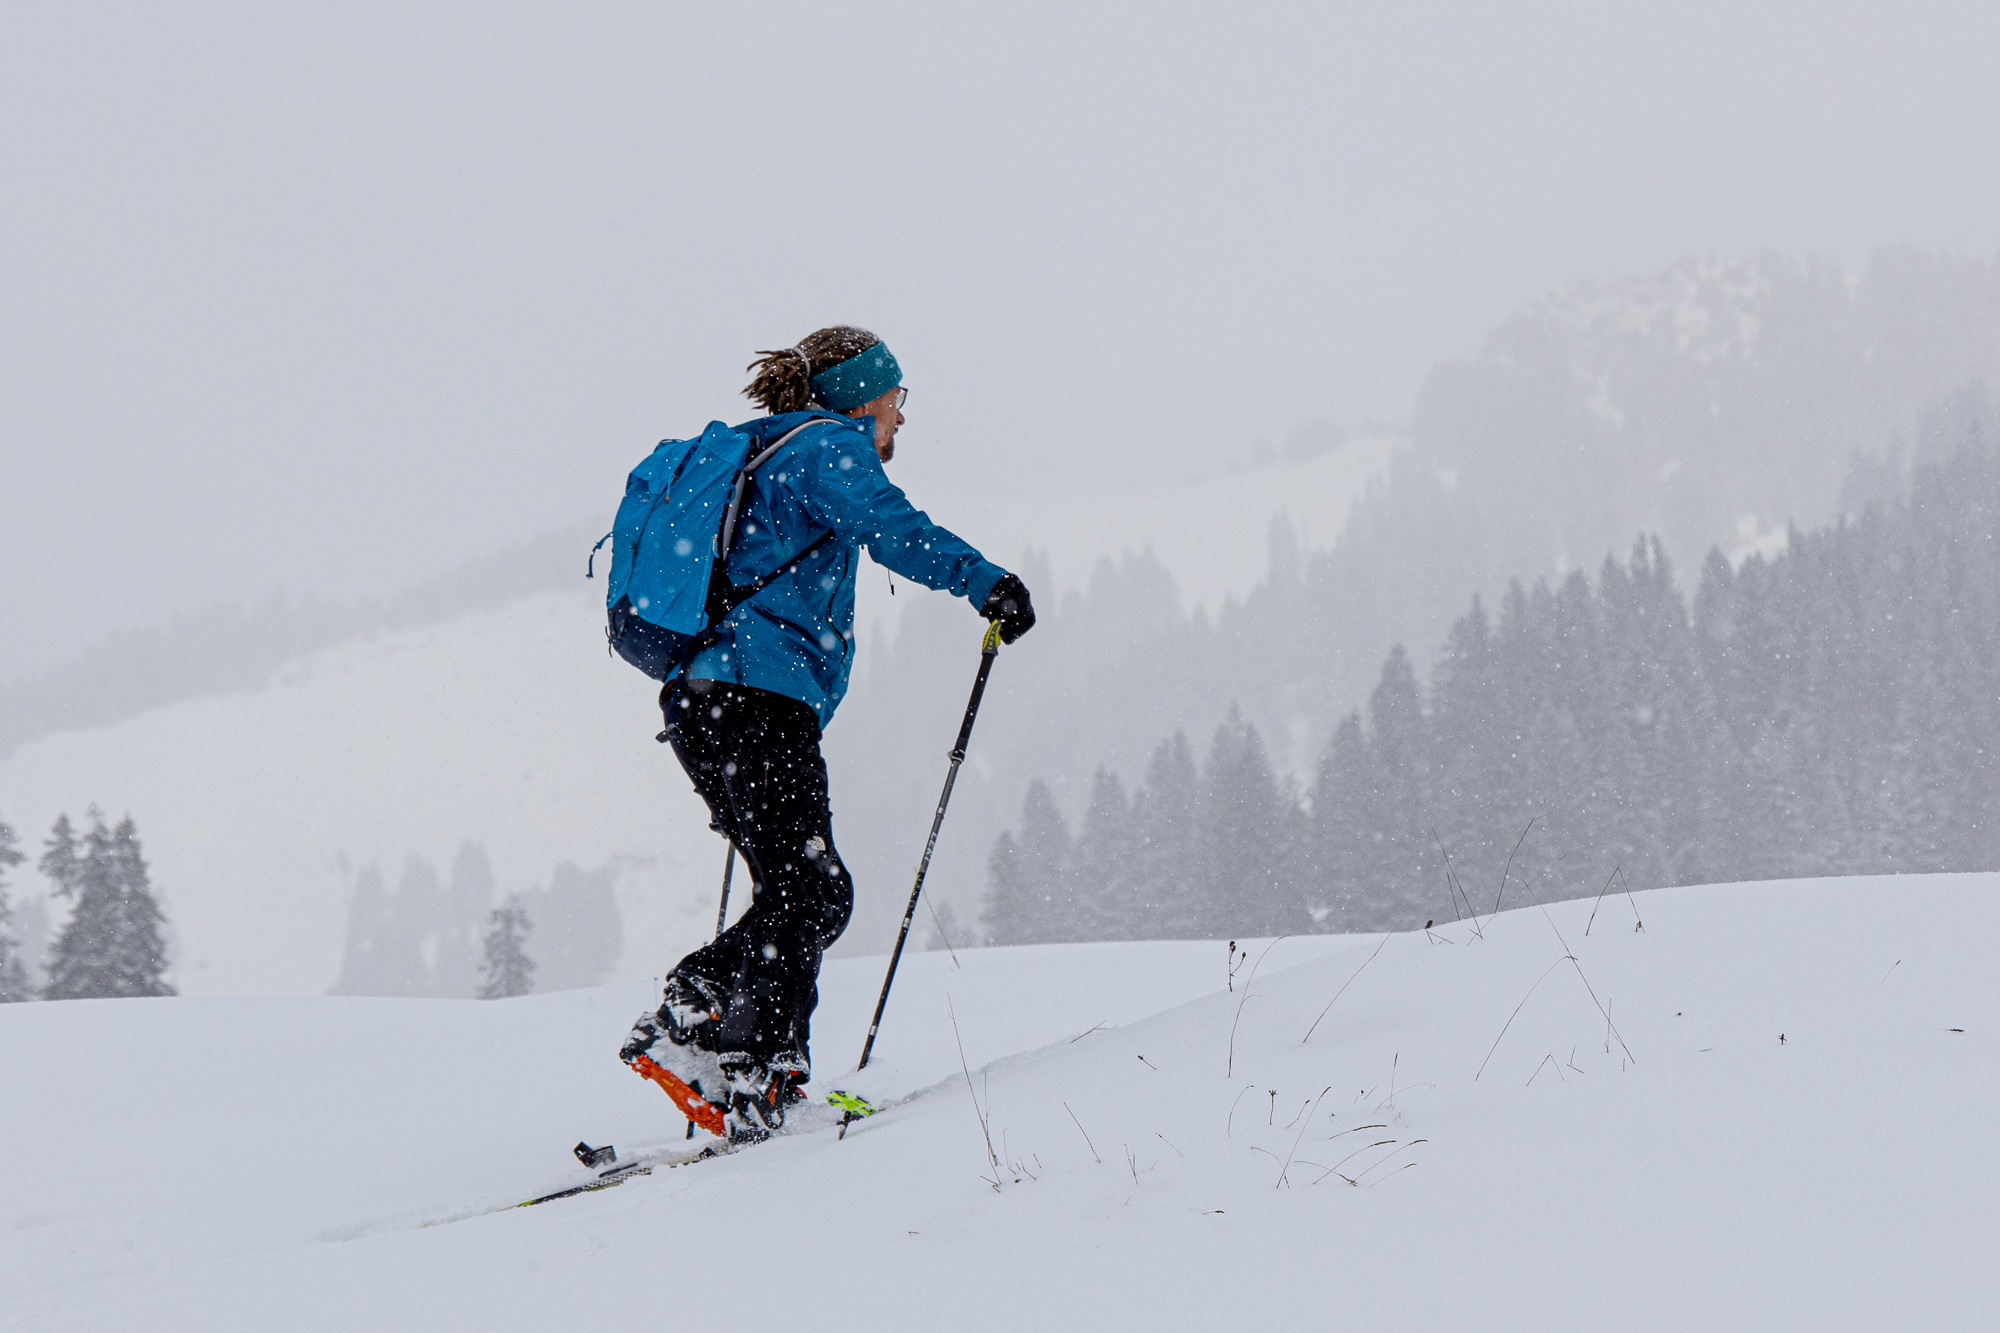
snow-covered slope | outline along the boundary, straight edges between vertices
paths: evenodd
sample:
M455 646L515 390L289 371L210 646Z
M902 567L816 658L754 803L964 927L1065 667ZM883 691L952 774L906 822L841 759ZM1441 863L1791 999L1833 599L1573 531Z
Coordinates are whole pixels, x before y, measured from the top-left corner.
M491 854L502 894L546 881L558 859L594 866L625 857L617 891L625 924L626 975L658 972L712 927L721 845L666 748L657 744L656 686L604 653L601 611L581 579L579 592L542 595L440 624L359 639L282 668L266 689L181 703L102 729L54 737L28 745L0 767L0 809L34 849L59 810L78 818L88 803L135 816L176 936L175 981L184 993L323 993L338 972L353 866L378 860L390 877L411 852L445 866L463 839L479 840Z
M1134 473L1129 488L1112 495L1073 488L1060 477L1045 477L1032 499L999 491L950 485L926 475L920 453L891 466L893 474L928 513L1005 565L1031 547L1047 554L1059 588L1082 587L1099 559L1149 549L1173 577L1189 610L1201 605L1213 614L1227 595L1241 597L1268 574L1268 529L1274 517L1283 514L1303 547L1330 546L1344 527L1351 505L1371 481L1386 474L1393 450L1403 441L1385 432L1353 436L1330 452L1302 461L1277 461L1250 468L1219 456L1202 475L1164 481L1149 469ZM1036 588L1038 602L1053 601Z
M1517 911L1414 936L1260 942L1227 991L1222 943L1063 946L908 959L866 1087L898 1104L839 1141L826 1129L534 1210L479 1212L578 1177L565 1152L577 1137L629 1149L678 1141L680 1119L610 1054L647 988L636 985L495 1003L305 999L79 1002L0 1009L8 1089L0 1110L0 1326L31 1329L680 1328L771 1322L818 1328L1971 1328L1991 1326L2000 1157L1989 1128L2000 1077L2000 1005L1985 958L2000 917L2000 874L1685 888ZM879 959L830 966L815 1041L822 1088L842 1083L879 979Z
M558 860L592 868L616 861L625 944L616 977L656 974L711 930L722 848L671 755L651 739L659 726L653 686L603 650L601 584L576 579L572 592L546 593L431 625L367 635L282 667L266 688L177 703L103 728L42 738L0 761L0 811L33 851L59 811L79 819L90 802L136 819L175 933L175 982L185 994L324 992L339 970L347 901L357 866L379 862L393 887L399 864L412 853L445 867L463 840L480 841L491 855L502 894L546 882ZM1353 498L1385 462L1390 441L1365 437L1318 458L1132 494L1116 502L1058 491L1044 504L911 485L919 502L1009 563L1030 545L1048 551L1062 583L1085 581L1097 555L1150 545L1195 592L1212 600L1254 584L1268 555L1267 526L1278 511L1315 539L1330 540ZM893 917L918 845L869 846L880 813L843 804L839 768L833 796L850 862L896 868L864 881L863 922ZM910 808L926 815L946 744L896 735L843 756L876 776L904 765L925 793ZM859 584L863 630L931 593L906 587L895 596L877 569ZM865 633L856 691L867 690L868 646L882 636ZM42 887L27 866L15 875L16 893ZM979 885L939 885L972 903ZM960 609L969 650L977 623ZM984 842L965 858L976 877Z

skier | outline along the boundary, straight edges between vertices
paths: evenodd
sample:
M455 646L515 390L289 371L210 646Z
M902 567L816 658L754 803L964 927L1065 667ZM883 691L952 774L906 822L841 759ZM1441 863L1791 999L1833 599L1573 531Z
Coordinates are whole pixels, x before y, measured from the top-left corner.
M780 350L758 353L745 394L769 415L739 427L758 451L809 422L755 472L728 560L728 579L739 588L782 567L783 574L719 620L716 638L662 689L663 733L721 831L739 850L752 876L752 904L738 922L676 964L666 979L662 1005L637 1019L620 1058L662 1086L693 1122L736 1143L758 1141L777 1129L809 1076L809 1029L823 952L840 936L850 916L854 891L834 845L820 735L845 692L851 664L857 548L913 581L967 598L1010 644L1036 623L1024 583L913 507L886 475L908 395L897 360L880 338L860 328L833 325Z

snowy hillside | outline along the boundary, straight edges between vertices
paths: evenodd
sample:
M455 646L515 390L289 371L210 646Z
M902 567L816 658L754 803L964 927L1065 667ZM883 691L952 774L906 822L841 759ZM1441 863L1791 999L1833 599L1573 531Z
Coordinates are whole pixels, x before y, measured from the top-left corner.
M492 857L501 895L547 882L557 862L616 867L625 952L613 976L657 974L711 930L721 848L672 757L651 739L659 726L653 686L603 651L601 585L576 578L572 588L422 626L366 635L283 666L265 688L182 702L102 728L41 738L0 761L0 812L34 848L59 812L80 816L90 802L136 818L176 936L176 983L184 994L324 992L339 972L347 903L359 868L378 862L390 879L411 853L445 866L465 839L481 843ZM1392 442L1368 437L1302 463L1277 464L1137 493L1114 504L1087 494L1058 494L1037 505L909 483L918 502L1010 564L1029 546L1047 553L1057 583L1036 590L1052 608L1059 588L1084 582L1098 557L1150 545L1165 566L1210 601L1249 587L1263 571L1274 514L1317 539L1331 539L1352 500L1385 463ZM858 748L836 725L835 803L846 857L867 875L858 922L893 922L922 834L879 826L883 814L927 816L945 745L892 734ZM905 585L892 595L882 570L868 565L860 582L858 696L883 637L866 631L939 594ZM954 835L967 828L964 863L975 880L991 834L1013 810L973 811L975 781L962 788ZM842 782L840 762L923 791L894 813L858 807L859 790ZM956 657L940 688L954 723L969 679ZM974 652L977 623L959 602L948 618ZM982 739L991 748L1008 722L996 708ZM16 894L41 887L27 867L15 875ZM979 884L939 886L976 902Z
M625 1024L651 993L641 984L492 1003L275 998L73 1002L0 1008L0 1042L15 1095L0 1100L0 1326L27 1329L680 1328L769 1320L822 1329L1219 1328L1969 1328L1991 1326L2000 1155L1988 1128L2000 1078L2000 1006L1984 955L2000 919L2000 874L1708 886L1530 908L1414 935L1258 943L1229 984L1222 943L1058 946L910 959L863 1088L897 1104L840 1142L826 1129L529 1211L481 1212L582 1177L566 1150L579 1137L629 1150L678 1142L681 1120L611 1056ZM847 1084L881 960L830 964L816 1030L817 1090Z
M324 993L340 968L348 895L357 867L379 861L390 873L411 852L445 865L465 838L488 848L502 893L545 881L559 859L593 867L623 857L618 891L631 976L659 971L712 927L721 846L672 758L652 738L660 721L647 680L603 655L601 614L588 592L547 594L427 627L360 639L291 664L263 690L180 703L103 729L48 738L24 747L0 767L0 809L34 847L59 810L78 814L90 802L136 816L176 940L175 981L183 993ZM17 871L16 885L33 886L37 878Z

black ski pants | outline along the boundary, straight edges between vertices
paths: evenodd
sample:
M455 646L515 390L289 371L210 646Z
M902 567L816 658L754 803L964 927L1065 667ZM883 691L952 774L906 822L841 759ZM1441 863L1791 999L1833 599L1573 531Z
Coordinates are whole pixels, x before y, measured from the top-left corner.
M667 740L712 814L711 826L734 842L746 861L753 883L751 906L714 941L685 956L672 970L679 976L699 979L731 997L716 1040L718 1052L746 1052L763 1059L788 1052L806 1056L822 956L847 926L853 903L853 887L833 845L826 767L819 748L820 728L811 707L786 695L736 684L697 679L671 682L661 695Z

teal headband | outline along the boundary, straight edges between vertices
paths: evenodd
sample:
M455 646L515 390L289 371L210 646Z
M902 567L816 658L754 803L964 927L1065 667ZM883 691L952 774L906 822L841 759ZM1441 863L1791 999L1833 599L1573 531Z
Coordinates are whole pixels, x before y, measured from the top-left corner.
M901 384L901 370L896 358L885 343L878 341L874 346L811 376L809 381L814 400L831 411L846 413L869 402Z

